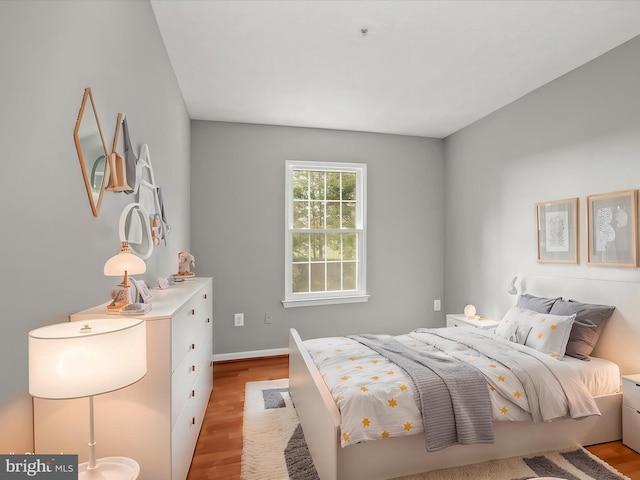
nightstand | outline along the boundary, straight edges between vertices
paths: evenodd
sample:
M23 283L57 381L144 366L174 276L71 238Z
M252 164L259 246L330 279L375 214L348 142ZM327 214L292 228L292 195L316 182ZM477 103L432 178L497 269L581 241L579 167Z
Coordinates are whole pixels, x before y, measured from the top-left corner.
M623 418L622 422L623 432L623 443L634 450L640 453L640 374L626 375L622 376L623 394Z
M495 320L492 320L480 317L476 317L470 318L463 314L446 314L446 327L471 327L483 329L489 329L497 327L500 322Z

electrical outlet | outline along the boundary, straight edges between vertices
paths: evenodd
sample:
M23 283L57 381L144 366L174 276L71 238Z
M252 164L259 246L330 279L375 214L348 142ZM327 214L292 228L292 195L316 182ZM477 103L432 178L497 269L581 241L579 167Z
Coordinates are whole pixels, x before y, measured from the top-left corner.
M434 301L434 311L440 311L441 309L441 300L437 299L435 300Z
M271 314L269 313L265 313L264 322L266 324L271 324L272 322L271 318Z
M244 314L242 313L238 313L234 314L234 326L238 327L240 326L244 326Z

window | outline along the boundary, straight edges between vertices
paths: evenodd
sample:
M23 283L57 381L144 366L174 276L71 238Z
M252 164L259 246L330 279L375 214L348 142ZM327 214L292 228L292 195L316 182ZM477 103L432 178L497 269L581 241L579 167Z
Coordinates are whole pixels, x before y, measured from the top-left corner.
M289 307L367 301L365 268L366 236L365 222L366 218L366 165L352 163L306 162L286 161L286 221L285 244L285 298L282 305Z

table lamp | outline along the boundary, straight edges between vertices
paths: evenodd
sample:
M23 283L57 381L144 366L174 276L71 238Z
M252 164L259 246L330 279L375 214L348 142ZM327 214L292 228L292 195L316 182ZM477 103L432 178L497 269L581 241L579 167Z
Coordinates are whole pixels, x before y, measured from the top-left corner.
M119 310L126 305L132 302L132 298L129 281L129 275L140 274L146 272L146 264L142 259L131 252L128 242L122 240L120 251L118 254L110 258L104 265L104 275L109 276L119 276L124 275L123 282L114 289L112 293L113 302L107 306L108 310Z
M93 396L124 388L140 380L146 373L146 325L143 319L112 318L55 324L29 331L29 391L32 396L45 399L70 399L88 397L90 424L89 461L79 465L79 480L107 479L130 480L136 479L141 469L135 460L125 457L106 457L96 460L95 448Z
M466 305L463 312L467 318L475 318L476 312L476 308L474 305L470 304L469 304L467 305Z

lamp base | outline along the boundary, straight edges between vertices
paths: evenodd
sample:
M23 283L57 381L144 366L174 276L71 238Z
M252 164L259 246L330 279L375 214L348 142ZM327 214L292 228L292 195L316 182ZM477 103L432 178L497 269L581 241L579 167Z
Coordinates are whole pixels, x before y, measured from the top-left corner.
M78 469L78 480L136 480L140 472L140 466L135 460L125 457L106 457L96 460L96 468L88 470L89 462L79 464Z

